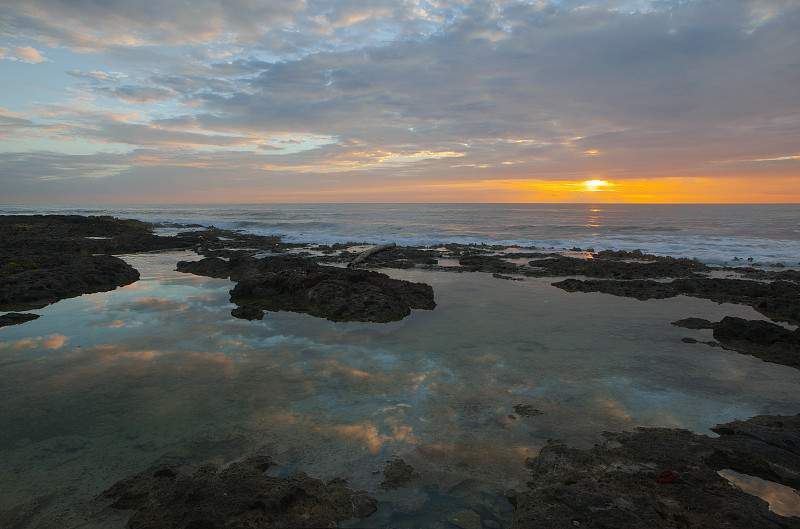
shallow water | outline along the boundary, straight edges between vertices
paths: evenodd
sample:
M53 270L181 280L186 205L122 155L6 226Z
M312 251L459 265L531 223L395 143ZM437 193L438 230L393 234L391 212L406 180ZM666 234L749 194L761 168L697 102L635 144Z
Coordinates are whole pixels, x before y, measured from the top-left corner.
M258 452L272 455L280 464L269 472L284 475L301 469L322 480L345 474L353 487L370 489L381 502L375 516L352 525L447 526L446 517L469 508L490 524L506 525L514 512L501 493L526 481L524 462L553 437L584 448L600 440L600 432L644 426L676 426L707 434L711 425L761 414L797 414L799 371L736 353L681 341L685 335L708 341L711 332L674 328L669 322L691 316L717 320L726 315L761 319L751 308L688 298L642 301L598 294L568 293L551 286L551 280L503 281L484 274L387 270L391 276L432 284L438 306L434 311L415 311L403 321L388 324L337 323L295 313L270 313L260 322L231 318L228 292L232 282L173 272L176 260L197 258L186 251L123 256L142 273L139 282L113 291L66 300L39 310L40 319L0 331L0 509L37 512L26 527L123 527L131 512L111 510L99 494L114 482L160 461L225 462ZM400 455L422 475L408 488L390 492L377 491L386 459ZM543 413L527 417L514 413L515 404L531 405Z

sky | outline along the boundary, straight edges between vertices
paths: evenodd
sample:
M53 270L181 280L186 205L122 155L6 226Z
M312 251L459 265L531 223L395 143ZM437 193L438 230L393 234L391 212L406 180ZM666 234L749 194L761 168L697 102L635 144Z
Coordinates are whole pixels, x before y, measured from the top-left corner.
M493 0L140 0L4 0L0 6L0 204L303 202L618 202L741 203L800 202L800 0Z

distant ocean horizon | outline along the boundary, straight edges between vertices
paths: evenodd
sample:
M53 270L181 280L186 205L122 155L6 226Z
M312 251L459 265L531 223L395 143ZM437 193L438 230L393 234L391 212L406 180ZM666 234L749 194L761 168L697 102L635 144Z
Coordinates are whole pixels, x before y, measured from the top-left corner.
M496 245L557 250L639 250L657 255L694 258L716 265L757 264L764 266L780 265L794 268L800 265L800 204L586 204L474 203L282 204L129 204L99 205L0 205L1 214L57 214L108 215L162 224L164 232L175 231L186 225L214 226L262 235L280 235L288 242L329 244L352 242L374 244L392 242L407 246L433 246L451 243Z

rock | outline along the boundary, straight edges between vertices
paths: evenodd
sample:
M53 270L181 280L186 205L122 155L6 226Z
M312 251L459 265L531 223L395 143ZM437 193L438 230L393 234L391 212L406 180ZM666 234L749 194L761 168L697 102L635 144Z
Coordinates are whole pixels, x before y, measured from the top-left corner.
M231 315L237 318L249 320L262 320L264 316L264 311L256 305L252 304L248 304L232 309Z
M0 315L0 327L20 324L37 319L40 315L28 313L20 313L12 312L4 315Z
M761 320L747 320L742 318L725 316L720 322L715 323L699 318L687 318L673 323L673 325L694 329L713 329L713 336L724 348L757 357L769 362L777 363L800 369L800 330L790 330L776 324ZM685 343L698 343L698 340L691 338L682 338ZM714 346L719 345L715 342L701 342Z
M106 216L100 217L45 215L0 215L0 311L25 310L40 308L59 300L84 294L105 291L129 284L139 279L138 272L122 260L107 254L191 247L202 237L198 234L161 237L154 235L150 224L134 220L121 220Z
M672 322L672 325L689 329L714 329L715 324L706 319L691 317Z
M406 487L411 480L421 477L410 464L405 463L403 459L396 458L389 461L387 466L383 470L386 479L377 486L382 489L394 489Z
M800 476L800 416L765 416L718 426L712 429L721 436L714 439L679 429L641 428L633 432L606 434L606 442L591 449L577 450L557 441L550 441L536 457L526 460L526 466L532 471L527 490L506 492L506 496L516 508L512 529L563 528L574 526L628 528L709 527L800 528L800 519L782 517L770 511L766 502L731 485L716 472L725 468L795 487Z
M334 527L343 520L368 517L376 510L377 501L364 492L346 488L344 479L335 479L325 483L302 472L281 478L269 476L265 472L274 462L267 456L255 456L232 463L224 468L213 465L204 465L191 474L178 464L160 464L119 482L103 492L103 496L114 500L112 507L139 511L127 523L133 529L194 528L246 528L255 529L277 527L299 528Z
M534 406L530 405L517 404L513 408L515 413L523 417L531 417L543 414L544 412L535 408Z
M593 254L591 259L587 259L556 254L550 254L528 263L529 269L524 270L525 275L539 277L562 276L584 276L596 278L630 279L691 277L700 272L705 272L709 270L707 266L698 261L682 258L662 257L644 254L640 251L624 252L603 251Z
M0 275L0 311L38 309L62 299L79 296L83 294L106 291L135 282L139 277L139 272L119 258L107 255L86 255L63 253L49 253L37 254L25 253L24 262L31 264L20 271L13 267L11 274ZM19 254L14 259L20 259Z
M518 273L518 265L509 262L500 256L494 255L486 255L469 253L463 256L459 260L459 264L463 270L475 272L485 272L499 274Z
M448 516L447 520L452 524L463 529L482 529L480 516L474 512L469 510L465 510Z
M309 314L335 321L355 321L382 322L397 321L410 314L411 309L432 310L435 306L433 290L429 285L394 279L382 273L366 270L317 265L309 260L289 260L285 258L266 258L258 260L253 275L242 277L230 293L232 302L240 306L249 305L268 311L289 311Z

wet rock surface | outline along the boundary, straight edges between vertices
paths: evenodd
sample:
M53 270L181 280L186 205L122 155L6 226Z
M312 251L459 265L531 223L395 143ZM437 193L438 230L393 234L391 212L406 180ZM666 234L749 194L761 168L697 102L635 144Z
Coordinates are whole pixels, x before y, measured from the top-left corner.
M531 472L531 480L524 491L507 491L507 497L517 509L511 528L517 529L582 527L647 528L688 528L735 527L788 529L800 527L800 518L780 516L770 511L766 502L733 486L718 474L718 470L727 469L798 488L800 476L800 416L761 416L745 421L737 421L712 428L721 437L713 438L677 429L643 428L633 432L606 434L606 442L587 450L579 450L553 440L536 456L525 461Z
M173 528L196 529L231 528L304 528L335 527L344 520L367 517L376 510L377 501L365 492L347 488L345 479L335 478L325 483L302 472L285 477L271 477L264 472L275 463L268 456L255 456L232 463L225 468L214 465L205 465L191 473L178 464L160 464L119 482L103 492L103 496L115 500L111 507L137 510L127 524L132 529L160 529Z
M375 271L320 265L309 259L290 256L276 256L258 259L250 258L224 260L214 257L194 262L179 262L176 270L215 277L228 277L239 282L230 292L232 302L240 306L231 314L248 319L260 319L258 311L289 311L309 314L335 321L387 322L400 320L409 315L412 309L432 310L435 306L433 289L429 285L395 279Z

